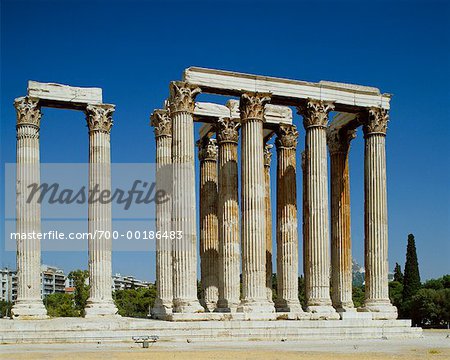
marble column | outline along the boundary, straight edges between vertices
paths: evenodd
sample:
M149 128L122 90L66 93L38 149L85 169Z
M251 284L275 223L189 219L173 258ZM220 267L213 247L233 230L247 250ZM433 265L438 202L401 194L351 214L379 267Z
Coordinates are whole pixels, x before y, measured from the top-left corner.
M331 271L332 304L339 313L355 311L352 299L352 265L351 232L350 192L349 169L349 163L348 158L349 154L350 142L356 135L356 130L352 129L344 129L336 130L334 129L327 132L327 142L330 155L331 183Z
M363 310L372 312L373 319L397 319L397 309L390 302L388 290L388 240L387 207L386 166L385 139L389 116L386 110L378 108L370 108L368 112L360 117L362 121L365 141L365 156L364 160L365 176L365 291L366 298Z
M218 151L216 139L206 137L198 141L197 145L199 150L198 154L200 163L200 249L201 271L201 281L203 293L201 300L201 304L207 311L211 312L215 310L217 306L218 297L219 279L218 271L219 267L219 256L218 221L217 208L218 192L217 155Z
M296 174L296 152L298 132L295 126L289 125L281 125L277 131L277 138L275 143L277 148L277 276L277 293L276 310L282 312L288 312L303 313L298 296L298 234L297 211Z
M265 197L263 133L264 111L264 106L270 99L269 94L255 93L246 93L241 96L240 103L240 111L242 131L241 165L242 187L241 197L242 201L242 301L237 311L252 313L269 313L275 311L274 306L267 300L266 281L266 234L265 211Z
M221 312L235 312L239 304L240 296L240 242L238 188L238 141L239 137L238 130L239 123L229 118L224 118L218 120L217 129L218 151L218 210L219 232L219 298L216 311Z
M269 302L273 302L272 297L272 275L273 271L272 258L272 222L271 199L271 194L270 171L270 167L272 155L273 144L265 144L264 149L264 166L265 188L265 209L266 231L266 284L267 298Z
M195 105L195 96L200 93L200 89L185 82L171 82L170 87L170 96L169 100L170 114L172 121L172 158L174 169L172 215L172 229L178 233L173 243L173 294L174 298L173 311L177 313L195 313L204 311L197 297L197 237L195 184L194 143L194 130L193 113Z
M14 104L17 115L17 155L16 174L17 178L16 209L16 233L25 234L26 238L17 240L17 299L11 311L14 319L41 319L47 317L47 312L41 299L41 255L40 240L36 235L41 232L41 223L40 206L37 195L28 201L30 189L28 187L33 184L40 185L40 160L39 135L41 112L38 100L27 97L23 97L15 100Z
M91 236L88 244L90 293L85 310L85 317L109 316L117 314L118 310L112 298L112 225L111 202L92 201L88 205L88 231ZM110 135L113 122L112 117L115 107L108 104L101 104L97 105L88 105L86 109L86 117L89 130L89 191L111 191Z
M313 318L338 319L339 316L331 305L330 290L330 263L329 240L328 205L328 192L326 130L328 119L328 112L334 109L333 103L317 100L308 100L298 108L299 112L303 117L303 124L306 131L305 148L305 165L307 208L306 214L307 244L305 248L305 274L307 305L307 311L311 313Z
M170 234L171 228L172 205L171 198L172 188L171 190L172 150L172 125L168 110L156 110L151 116L151 124L154 128L156 147L156 181L157 189L165 192L166 195L162 202L156 204L156 231L162 234ZM151 310L151 316L158 318L162 318L172 313L173 293L172 270L172 238L162 236L156 239L156 278L157 296L155 300L154 306Z

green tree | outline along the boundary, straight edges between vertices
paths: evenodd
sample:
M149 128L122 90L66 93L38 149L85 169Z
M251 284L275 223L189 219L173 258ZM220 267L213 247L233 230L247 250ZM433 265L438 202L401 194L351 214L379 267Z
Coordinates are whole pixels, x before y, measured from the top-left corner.
M419 268L417 256L414 235L409 233L407 247L406 260L404 272L403 287L403 301L407 301L411 299L417 292L421 287Z
M423 327L446 327L450 322L450 288L445 288L437 290L432 288L421 288L410 301L410 313L413 324L419 325Z
M401 282L395 280L389 283L389 297L393 305L399 308L402 306L402 302L403 294L402 296L403 290L403 286Z
M397 262L394 269L394 281L398 282L402 284L403 284L403 280L404 278L403 274L401 270L401 267Z
M12 302L1 300L0 303L0 318L3 317L7 317L11 316L11 314Z
M74 296L72 294L58 293L53 293L55 294L50 294L45 297L44 302L47 309L48 315L52 317L75 317L79 316L80 312L75 308L74 300Z
M306 308L307 304L306 293L306 287L305 280L303 275L302 275L298 277L298 294L300 302L303 308Z
M75 289L74 294L74 298L75 308L78 312L80 316L84 316L84 311L89 294L89 285L87 285L87 280L89 276L89 272L86 270L82 270L78 269L69 273L68 278L73 280L74 285Z
M352 296L353 302L355 307L361 307L364 305L365 295L365 289L364 285L360 285L362 286L353 286L352 291Z
M146 318L149 312L149 308L153 306L156 296L156 286L152 284L147 288L138 288L132 289L118 290L114 292L114 300L119 312L121 316L131 317Z

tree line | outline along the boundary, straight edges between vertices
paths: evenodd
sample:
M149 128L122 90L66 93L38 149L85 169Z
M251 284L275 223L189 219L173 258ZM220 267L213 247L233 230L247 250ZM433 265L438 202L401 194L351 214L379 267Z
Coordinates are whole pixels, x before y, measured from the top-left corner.
M392 302L398 309L400 319L412 319L413 325L424 327L446 327L450 322L450 275L445 275L441 278L429 280L422 284L420 278L419 267L414 236L409 234L407 244L406 260L403 273L400 265L396 263L394 271L394 279L389 284L389 295ZM75 270L68 274L69 279L73 280L75 290L73 294L57 293L46 296L44 300L49 316L54 317L77 317L84 316L84 310L89 294L89 285L87 285L88 271L84 270ZM118 290L113 293L114 300L121 316L143 318L147 317L149 310L153 305L156 298L156 285L152 284L148 287L132 289ZM353 285L353 300L355 308L363 306L365 297L364 285ZM298 277L299 298L302 306L306 308L305 282L304 276ZM0 301L0 316L9 316L12 303ZM273 274L272 282L273 288L273 301L277 299L277 275ZM200 282L197 282L198 296L202 298L202 287Z

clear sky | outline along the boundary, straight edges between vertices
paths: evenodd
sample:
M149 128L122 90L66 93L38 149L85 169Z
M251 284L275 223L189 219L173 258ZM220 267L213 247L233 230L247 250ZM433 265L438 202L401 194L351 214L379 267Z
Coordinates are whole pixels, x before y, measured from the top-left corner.
M394 95L387 139L389 228L389 255L390 269L397 262L404 265L407 235L415 234L422 279L437 277L450 272L450 159L449 130L450 38L449 34L450 6L448 2L424 1L326 2L186 1L39 1L1 0L1 137L2 185L0 266L15 267L15 251L4 251L3 241L4 197L3 174L4 163L15 161L15 113L12 99L26 94L27 81L57 82L77 86L95 86L103 88L103 100L117 105L111 139L113 163L141 163L154 161L154 134L148 124L151 111L159 107L167 96L169 81L181 79L182 70L191 65L312 81L328 80L374 86ZM88 158L88 137L83 113L44 108L41 124L41 162L86 162ZM363 265L363 138L360 132L352 144L350 163L352 211L353 257ZM154 252L116 252L113 256L113 271L154 280ZM87 253L43 252L43 262L66 269L87 268ZM293 118L300 131L299 151L304 147L304 132L299 115ZM301 182L298 182L298 204L301 204ZM213 98L201 94L199 101Z

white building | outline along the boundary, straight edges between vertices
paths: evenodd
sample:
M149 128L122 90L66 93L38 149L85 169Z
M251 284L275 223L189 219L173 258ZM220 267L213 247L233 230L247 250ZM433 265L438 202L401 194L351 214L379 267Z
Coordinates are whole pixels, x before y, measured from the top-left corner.
M42 298L48 295L55 293L65 293L65 286L66 276L64 273L64 271L54 266L42 265L41 268L41 296Z
M0 269L0 300L5 301L11 302L16 300L17 294L17 278L16 271L11 270L7 268L3 268L5 269Z
M113 279L113 291L138 288L147 287L151 284L150 283L145 281L139 280L132 276L123 276L117 273L112 277Z

